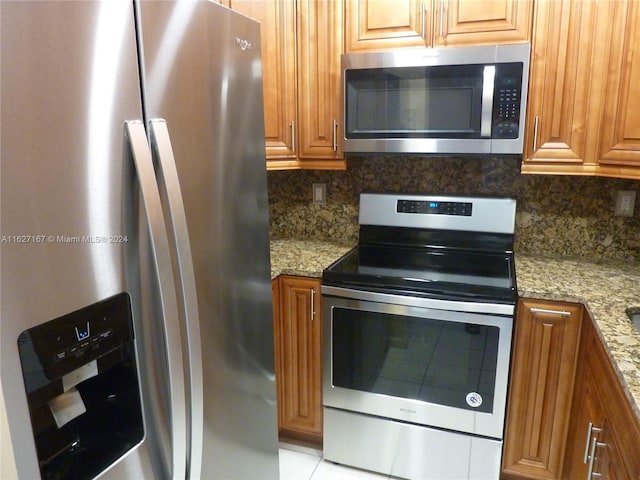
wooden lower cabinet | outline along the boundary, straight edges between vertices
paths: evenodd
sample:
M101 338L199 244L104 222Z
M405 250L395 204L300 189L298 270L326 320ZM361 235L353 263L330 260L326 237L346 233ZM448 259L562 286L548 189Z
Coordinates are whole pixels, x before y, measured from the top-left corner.
M590 321L585 323L580 356L580 367L572 412L564 478L580 480L594 479L605 480L640 480L640 423L634 413L614 368L594 326Z
M507 417L504 446L502 479L562 479L563 463L569 424L568 416L572 400L583 312L583 308L580 304L521 299L518 305Z
M580 304L527 299L519 300L517 314L501 479L618 480L640 480L640 424L591 317Z
M294 438L317 444L322 443L322 365L321 358L322 336L320 279L304 277L287 276L283 275L274 280L274 320L278 417L279 432L282 436Z

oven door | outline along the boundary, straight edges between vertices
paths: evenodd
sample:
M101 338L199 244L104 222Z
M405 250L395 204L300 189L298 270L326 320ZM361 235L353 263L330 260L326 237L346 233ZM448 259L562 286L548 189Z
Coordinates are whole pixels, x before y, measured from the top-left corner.
M503 314L470 312L469 303L416 298L323 286L324 358L323 402L325 406L418 424L502 439L512 336L513 312L504 314L505 305L480 304L487 313L493 309Z

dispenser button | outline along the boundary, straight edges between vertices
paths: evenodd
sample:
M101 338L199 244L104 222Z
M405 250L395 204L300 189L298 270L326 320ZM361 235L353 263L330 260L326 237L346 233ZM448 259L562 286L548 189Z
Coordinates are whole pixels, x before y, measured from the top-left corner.
M99 334L99 336L101 339L108 338L113 334L113 331L110 329Z

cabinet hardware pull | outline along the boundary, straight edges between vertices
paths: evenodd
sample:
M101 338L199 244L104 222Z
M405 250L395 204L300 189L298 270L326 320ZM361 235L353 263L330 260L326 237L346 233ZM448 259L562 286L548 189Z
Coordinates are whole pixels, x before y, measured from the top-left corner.
M422 2L422 18L421 35L424 40L426 40L426 7L425 2Z
M538 125L539 123L539 116L536 116L534 122L534 133L533 144L532 153L536 152L537 146Z
M584 453L583 462L586 465L589 459L589 447L592 434L593 433L599 433L603 430L600 428L594 427L592 422L588 422L588 428L586 438L585 449Z
M311 311L310 309L311 317L311 321L313 321L315 316L315 310L314 306L315 302L315 289L312 288L310 292L311 294L311 307L310 305Z
M444 17L443 19L444 13L444 4L445 0L441 0L440 3L440 37L444 37Z
M570 316L572 312L556 310L545 309L535 308L535 307L530 309L531 312L536 313L543 313L555 315L566 316Z
M292 120L290 125L291 129L291 148L295 153L295 128L294 121Z
M334 118L333 123L333 151L336 152L337 150L337 122Z
M591 445L591 449L589 462L589 466L587 474L587 480L591 480L594 478L599 478L603 476L602 473L595 472L593 471L595 460L595 451L597 447L599 448L606 447L606 443L598 442L597 436L594 436Z

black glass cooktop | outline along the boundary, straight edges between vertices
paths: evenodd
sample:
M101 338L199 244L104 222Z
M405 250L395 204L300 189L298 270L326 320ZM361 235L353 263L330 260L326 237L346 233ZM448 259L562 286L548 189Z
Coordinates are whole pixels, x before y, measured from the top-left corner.
M323 274L323 284L328 285L395 293L443 298L457 298L511 302L515 301L516 291L513 255L509 253L491 253L439 248L428 248L380 245L359 245L353 249L325 270Z

